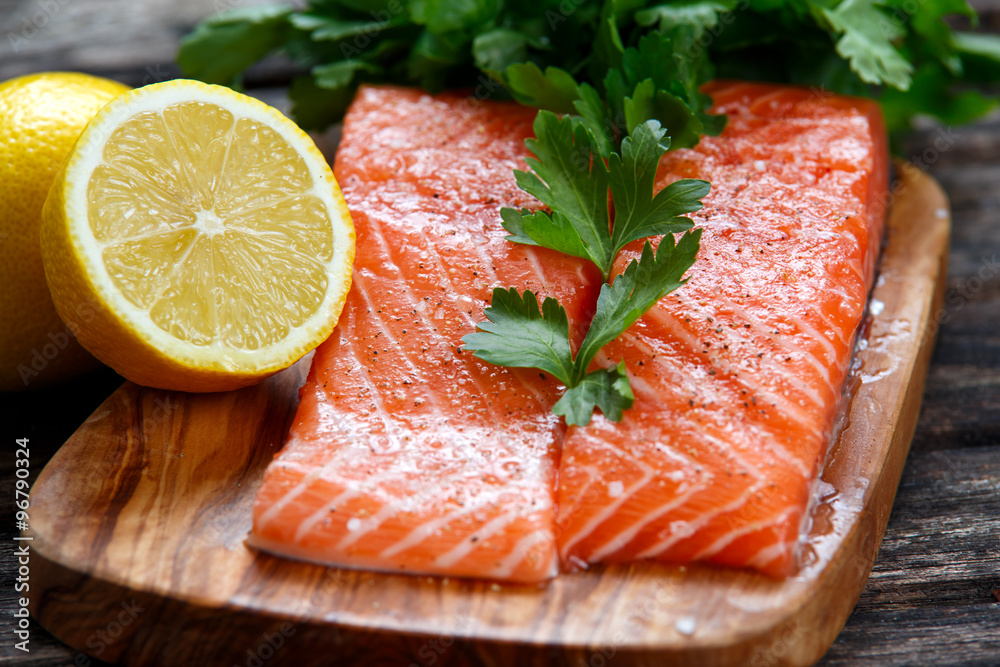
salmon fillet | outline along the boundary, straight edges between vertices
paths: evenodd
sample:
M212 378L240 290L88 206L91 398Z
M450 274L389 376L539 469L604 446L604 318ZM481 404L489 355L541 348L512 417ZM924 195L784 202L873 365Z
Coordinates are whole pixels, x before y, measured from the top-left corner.
M559 385L533 371L498 368L459 351L462 336L475 329L496 285L515 285L557 297L566 307L578 341L599 288L600 274L579 259L506 241L500 215L502 206L531 207L537 204L514 184L513 168L526 169L524 139L532 135L533 110L512 104L485 104L454 93L433 97L409 89L362 87L346 118L334 170L353 215L358 240L353 284L336 331L316 352L287 443L267 471L256 501L251 543L273 553L323 563L360 568L537 582L556 575L558 564L553 531L555 475L564 428L550 409L559 396Z
M704 229L699 255L686 285L663 299L621 337L604 348L598 364L625 359L637 401L618 424L597 415L589 426L568 429L559 471L557 534L561 558L570 565L650 559L681 562L702 561L756 569L780 579L794 571L800 537L815 483L839 408L855 335L865 311L881 237L888 168L884 128L876 103L774 85L717 83L708 88L717 113L729 114L728 126L721 137L704 137L696 148L665 155L658 173L658 189L679 178L703 178L713 184L695 223ZM626 249L616 263L618 272L640 252L638 245Z
M352 289L336 332L317 350L287 444L268 469L254 508L253 545L278 554L341 566L534 582L553 576L559 566L650 558L677 561L706 560L786 577L794 569L799 536L841 397L854 334L863 315L881 232L887 161L882 121L873 103L772 85L718 83L707 89L730 122L724 135L667 155L661 164L657 186L685 177L710 179L713 187L696 222L705 231L689 283L664 299L598 357L603 366L625 358L637 401L619 424L597 415L588 427L565 429L550 411L561 388L535 371L495 367L459 351L462 336L474 330L495 286L514 286L557 298L568 309L573 339L579 342L593 312L602 278L590 263L506 241L499 213L501 206L530 207L538 204L515 186L511 169L522 168L535 111L511 104L475 103L456 94L430 96L402 88L363 88L348 114L334 170L355 220L358 244ZM622 252L617 271L638 254L638 243Z

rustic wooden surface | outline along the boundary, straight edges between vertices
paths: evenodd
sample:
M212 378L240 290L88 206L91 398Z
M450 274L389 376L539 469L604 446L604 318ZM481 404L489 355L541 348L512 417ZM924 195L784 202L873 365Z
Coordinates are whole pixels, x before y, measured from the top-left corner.
M834 641L863 587L885 526L915 427L944 291L949 230L947 203L940 188L918 168L901 168L873 299L882 306L865 325L865 346L857 353L843 427L821 474L824 488L807 541L805 565L796 576L782 582L735 569L638 563L563 575L543 587L341 570L281 559L246 548L252 505L266 466L278 449L292 417L308 361L244 391L215 394L182 394L123 384L51 459L31 491L31 549L35 575L31 606L32 617L69 645L84 650L110 628L121 629L106 657L141 667L239 663L245 650L284 625L295 638L269 658L272 666L321 667L336 650L347 664L368 664L373 651L401 665L421 660L420 650L431 638L447 637L464 648L450 647L434 661L443 665L575 665L612 655L622 667L749 664L812 665Z
M947 294L919 423L879 556L860 601L821 665L997 665L1000 658L1000 359L1000 117L995 116L968 128L928 128L914 134L903 146L903 156L922 158L952 200L954 225ZM0 0L0 78L47 69L75 69L110 76L135 86L176 75L172 63L176 40L196 18L241 1L147 0L141 3L124 0ZM0 662L19 665L93 665L102 663L71 650L33 625L29 654L13 650L13 618L5 611L14 609L16 568L13 518L14 438L30 437L32 479L81 422L122 382L111 371L98 371L70 385L49 391L0 397L5 456L0 459L2 530L0 537L0 647ZM286 63L275 61L255 70L248 83L259 86L278 85L290 72ZM995 0L972 2L980 11L984 28L1000 33L1000 4ZM441 642L429 646L417 663L430 665ZM114 641L92 640L105 658L113 653ZM27 36L26 44L10 37Z

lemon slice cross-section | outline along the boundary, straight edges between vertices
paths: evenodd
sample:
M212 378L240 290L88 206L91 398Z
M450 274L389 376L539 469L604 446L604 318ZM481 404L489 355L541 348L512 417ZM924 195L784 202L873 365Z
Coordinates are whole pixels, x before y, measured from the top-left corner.
M256 100L222 87L181 80L139 88L114 99L92 119L50 191L43 214L42 249L47 278L58 312L86 348L125 377L146 386L193 391L227 390L250 384L288 366L322 342L334 328L350 286L355 234L350 215L329 165L308 136L280 112Z

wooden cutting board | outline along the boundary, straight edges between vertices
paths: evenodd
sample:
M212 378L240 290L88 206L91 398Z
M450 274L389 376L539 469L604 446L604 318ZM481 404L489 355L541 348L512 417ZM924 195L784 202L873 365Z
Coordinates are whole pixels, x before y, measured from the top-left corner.
M64 642L102 660L149 667L159 665L463 665L805 665L816 661L835 639L864 587L886 524L914 430L943 296L950 222L946 198L935 182L913 166L901 165L879 275L840 430L825 464L801 573L782 583L749 572L700 566L671 566L649 563L595 568L536 587L325 568L264 555L245 546L255 492L291 421L309 359L257 386L229 393L196 396L124 384L74 433L41 474L31 493L31 611L39 622Z

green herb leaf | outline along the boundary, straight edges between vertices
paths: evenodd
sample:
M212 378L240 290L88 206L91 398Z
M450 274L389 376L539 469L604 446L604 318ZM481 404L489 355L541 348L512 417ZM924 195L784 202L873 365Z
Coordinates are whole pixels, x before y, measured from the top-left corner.
M384 24L374 23L370 20L349 20L321 17L313 15L293 15L292 24L296 27L303 30L309 30L311 39L318 42L327 41L339 41L359 38L384 27Z
M611 284L603 285L597 303L595 315L577 355L574 380L571 384L579 382L590 362L601 348L621 334L664 296L684 284L683 275L693 263L698 252L701 230L697 229L682 235L676 245L671 235L663 236L655 253L649 241L644 245L640 258L631 262L622 274L618 275Z
M620 135L623 131L623 125L609 117L609 109L596 89L585 82L578 87L580 98L574 102L574 107L580 115L577 120L589 131L601 156L607 158L617 147Z
M628 131L632 132L648 119L654 119L667 127L672 128L671 145L677 147L690 147L696 144L700 137L703 127L696 113L677 96L662 90L657 90L652 79L647 79L635 87L633 94L624 100L624 113Z
M544 72L533 62L508 66L503 75L503 81L514 99L525 105L549 110L558 113L570 113L575 109L574 102L580 98L577 82L568 72L556 67L548 67Z
M412 0L408 3L410 10L410 15L416 23L426 25L429 32L442 33L476 28L487 24L494 19L500 7L500 0Z
M648 9L642 10L636 13L635 20L641 26L649 26L658 25L659 31L668 32L677 26L691 26L694 30L694 38L698 40L705 31L718 25L721 13L734 10L737 4L736 0L689 0L674 3L658 5Z
M1000 80L1000 36L978 33L968 33L960 32L953 35L954 42L963 64L963 73L966 80L981 83L992 83Z
M424 31L416 41L407 62L407 73L410 79L426 90L434 92L444 89L453 70L465 62L470 41L465 31L456 31L439 33Z
M361 61L372 69L357 69L344 88L351 93L361 81L424 85L432 89L482 85L484 75L501 81L519 102L577 116L592 134L603 158L617 149L622 138L647 118L659 120L672 138L671 149L694 145L700 134L718 134L724 118L707 114L709 101L697 88L717 72L719 76L805 84L853 95L880 96L879 85L906 91L913 77L933 64L943 66L949 76L925 77L925 93L910 100L920 105L897 117L936 114L935 96L955 100L954 86L967 82L993 82L999 77L993 36L954 33L944 19L956 14L975 23L975 13L965 0L744 0L575 0L570 4L553 0L308 0L300 11L286 5L240 8L205 19L183 40L177 59L186 75L212 82L239 86L244 68L279 50L307 70L342 61ZM337 114L321 107L329 95L304 95L299 91L295 119L337 121ZM498 87L484 85L482 91L503 96ZM989 104L958 104L973 112ZM333 92L329 76L316 85Z
M682 215L702 209L701 199L709 193L710 183L700 180L686 179L674 182L653 196L655 178L660 159L667 149L662 142L670 140L657 121L651 120L640 124L632 134L623 141L621 154L611 154L608 164L608 180L615 207L615 219L612 239L613 255L630 242L638 239L684 231L691 228L693 223Z
M689 229L693 223L682 215L702 208L700 199L708 193L709 183L690 179L678 181L654 194L656 170L669 141L658 122L651 120L640 124L622 143L621 153L612 152L605 168L590 132L583 123L542 110L535 119L536 139L526 142L537 157L528 160L535 173L516 172L519 186L550 207L552 212L502 209L502 216L511 241L550 248L593 261L607 277L617 252L631 240L664 234L655 253L647 240L639 260L631 263L612 283L602 285L594 317L575 360L569 353L568 341L556 356L564 361L557 373L550 357L544 367L537 361L540 333L534 332L523 353L518 351L524 337L495 327L498 316L516 312L522 327L539 326L535 296L529 291L514 309L507 304L518 295L515 289L495 291L488 323L480 323L479 329L506 340L497 341L478 332L462 340L482 358L501 365L540 367L562 379L568 390L553 410L566 418L568 424L586 425L595 406L611 420L620 420L621 411L631 406L632 396L624 368L587 371L598 351L630 326L665 295L683 284L683 276L696 257L701 231L685 233L675 245L672 233ZM559 329L545 328L544 350L553 350L553 335L569 337L564 310ZM613 231L609 229L608 200L609 188L615 202L616 218Z
M907 41L908 47L917 49L927 56L928 61L933 58L946 67L953 76L962 76L963 65L956 48L953 31L943 18L948 15L962 15L974 22L978 19L974 10L963 0L923 0L918 11L914 13L915 6L906 3L906 0L887 0L887 7L893 19L898 22L908 21L912 36ZM910 60L915 60L911 55Z
M712 77L704 49L697 51L693 48L693 30L677 28L667 34L654 32L643 36L636 48L627 48L622 59L621 82L608 87L633 92L621 104L629 133L648 119L656 119L670 132L672 148L691 147L697 143L701 134L718 134L724 125L724 117L707 114L712 100L700 92L699 87Z
M622 143L621 154L611 151L606 167L587 123L543 111L535 119L536 138L525 142L537 157L527 159L534 173L515 171L518 186L549 207L551 212L502 209L503 226L510 234L507 239L514 242L545 247L592 261L607 279L614 259L622 247L637 239L688 230L693 225L683 214L699 210L710 186L707 182L687 179L673 183L654 196L654 184L659 161L669 144L665 131L656 120L641 123ZM615 224L611 231L608 205L608 187L615 204Z
M289 97L292 102L292 112L298 124L305 130L322 130L342 117L354 96L354 87L344 87L332 89L319 87L310 75L294 78L289 88Z
M850 61L852 67L864 81L874 84L887 84L899 89L906 89L909 85L913 67L891 43L907 34L904 29L896 24L880 7L884 5L884 0L842 0L835 9L822 8L822 13L836 32L842 35L836 45L837 53Z
M887 89L880 98L887 127L892 131L905 130L918 109L925 115L932 116L949 125L961 125L985 114L997 106L997 102L974 90L955 90L953 77L942 64L928 62L917 71L908 90Z
M532 40L526 35L516 31L503 28L499 28L477 35L474 39L472 45L472 53L475 64L479 69L500 78L503 72L509 67L527 59L528 47Z
M185 75L210 83L229 85L237 84L243 71L249 66L283 45L290 36L291 27L288 21L294 8L287 5L274 5L231 9L204 20L195 27L194 31L181 40L177 61Z
M527 139L526 144L535 157L525 159L533 172L515 171L518 186L539 200L553 211L552 215L542 212L532 214L509 209L503 210L504 228L511 232L510 240L523 243L528 242L593 261L606 275L612 260L610 226L607 193L607 171L589 131L569 117L560 118L551 112L542 110L534 122L535 139Z
M362 60L343 60L315 67L311 72L315 83L319 87L333 90L350 87L359 72L377 73L379 68Z
M568 425L587 425L596 406L611 421L620 421L623 410L630 408L634 399L623 362L616 367L588 371L590 364L603 346L621 334L665 295L684 284L683 276L697 255L701 230L683 234L676 244L672 235L663 236L655 253L648 241L644 246L640 259L632 262L612 283L603 285L597 303L596 312L575 360L568 339L568 321L565 310L552 298L545 298L540 312L535 294L527 289L521 296L515 288L494 288L492 303L485 311L488 321L477 324L479 331L463 337L464 349L473 351L475 356L494 364L511 367L534 367L549 373L567 385L566 392L553 408L554 413L565 417Z
M553 412L565 418L567 425L587 426L591 420L593 411L597 407L611 421L620 421L623 415L623 410L630 408L635 400L626 372L624 362L620 362L617 366L593 371L586 375L580 383L568 389L553 408Z
M511 234L505 238L512 242L547 247L569 255L593 261L589 249L583 242L579 233L567 217L560 212L530 211L526 209L520 211L510 208L502 208L501 213L504 228Z
M533 367L549 373L564 383L569 382L573 372L573 359L568 336L568 320L564 308L553 298L545 298L540 312L535 294L527 289L521 296L516 289L494 288L492 303L484 312L489 321L477 324L480 331L463 336L464 349L473 351L476 357L493 364L510 367Z

